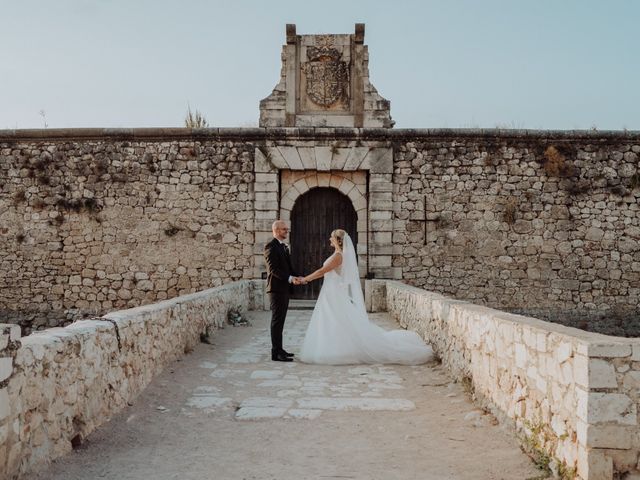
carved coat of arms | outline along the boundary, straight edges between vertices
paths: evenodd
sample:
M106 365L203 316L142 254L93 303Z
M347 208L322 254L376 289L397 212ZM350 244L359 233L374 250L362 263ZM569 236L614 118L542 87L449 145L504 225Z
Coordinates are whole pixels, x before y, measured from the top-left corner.
M339 101L344 101L348 100L349 72L348 66L345 62L340 60L341 54L337 49L325 46L308 48L307 55L309 61L301 66L306 77L306 92L308 96L314 103L323 107L329 107Z

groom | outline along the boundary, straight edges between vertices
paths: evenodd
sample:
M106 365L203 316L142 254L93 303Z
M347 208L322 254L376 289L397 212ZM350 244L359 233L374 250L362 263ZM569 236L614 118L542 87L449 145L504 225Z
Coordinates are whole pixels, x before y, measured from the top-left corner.
M289 296L292 290L292 285L298 285L302 283L293 270L289 249L285 241L289 231L287 224L281 220L276 220L271 227L274 239L265 246L264 254L267 271L267 286L266 291L270 296L270 307L272 315L271 324L272 361L292 362L294 355L285 351L282 344L283 329L289 302Z

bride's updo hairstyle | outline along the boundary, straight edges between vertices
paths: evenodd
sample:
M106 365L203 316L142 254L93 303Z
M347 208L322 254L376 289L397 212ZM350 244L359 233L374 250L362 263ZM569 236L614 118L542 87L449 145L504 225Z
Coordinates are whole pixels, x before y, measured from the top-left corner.
M346 234L345 230L340 229L335 229L337 230L332 231L331 236L336 240L341 252L343 249L344 238Z

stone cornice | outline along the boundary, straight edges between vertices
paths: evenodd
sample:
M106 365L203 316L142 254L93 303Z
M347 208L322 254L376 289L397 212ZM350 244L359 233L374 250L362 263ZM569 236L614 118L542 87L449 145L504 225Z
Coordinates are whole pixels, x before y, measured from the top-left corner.
M640 131L548 130L504 129L402 129L370 128L316 128L292 127L290 128L205 128L201 129L179 128L79 128L57 129L18 129L0 130L0 142L25 141L105 140L135 141L208 140L218 139L225 140L244 140L251 141L295 139L308 140L323 139L396 141L441 138L481 138L497 140L503 139L546 140L640 141Z

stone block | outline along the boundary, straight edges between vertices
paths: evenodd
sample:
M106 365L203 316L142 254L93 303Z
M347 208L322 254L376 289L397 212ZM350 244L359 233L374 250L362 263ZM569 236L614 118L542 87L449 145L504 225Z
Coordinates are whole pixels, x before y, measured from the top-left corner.
M361 168L369 170L373 173L391 173L393 170L393 148L371 148L364 160Z
M0 382L2 382L11 376L13 368L13 361L12 357L2 357L0 360Z
M278 207L278 205L277 201L257 201L256 199L255 205L254 203L255 207L256 210L267 211L276 211Z
M289 169L290 167L278 147L267 147L265 148L267 155L266 160L272 165L269 171L273 171L275 166L276 169Z
M343 178L337 175L332 175L330 181L330 187L340 190L340 187L344 180Z
M567 342L561 342L556 349L555 354L556 361L560 364L568 360L572 356L573 352L573 348L571 343Z
M295 199L289 194L287 194L281 199L280 206L282 210L286 210L291 211L293 208L295 204Z
M376 255L370 257L370 262L371 267L391 267L392 257L389 255Z
M11 412L11 407L10 405L8 391L6 387L0 389L0 422L9 416Z
M296 182L293 186L300 194L303 194L307 192L310 188L308 184L305 179L301 179Z
M575 354L573 361L573 377L576 384L581 386L585 388L589 388L589 360L586 356ZM563 366L572 363L570 362L566 362Z
M294 170L304 170L304 166L299 154L297 147L293 146L279 146L277 148L281 154L289 169Z
M625 394L613 393L591 392L588 395L587 418L587 422L594 425L608 423L614 423L620 425L628 425L637 426L637 408L635 402Z
M395 279L396 280L400 280L403 278L403 274L402 267L393 267L389 276L389 278Z
M386 299L386 282L377 280L365 280L365 294L367 311L372 312L379 312L387 310Z
M370 181L370 185L369 185L371 193L372 192L392 192L393 190L393 183L390 181L385 180L381 182L375 182L375 183Z
M372 243L381 244L391 244L392 242L392 232L372 232L371 235L371 241Z
M255 199L258 201L276 201L277 203L278 197L278 196L276 192L255 192Z
M607 455L612 459L614 472L628 472L636 469L638 461L638 453L637 451L622 449L607 449Z
M269 219L260 219L254 221L254 225L255 231L266 231L271 232L272 225L273 221ZM204 226L203 229L204 231Z
M377 220L371 219L370 223L371 225L371 230L374 231L378 232L387 231L393 231L393 222L391 219L385 220Z
M586 429L585 437L585 443L588 447L593 448L622 449L631 449L633 441L633 429L629 427L610 425L586 425L581 423L580 429Z
M343 167L345 171L354 171L359 169L364 159L367 155L370 149L369 147L352 147L347 158Z
M519 368L525 369L527 366L528 355L526 346L521 343L515 343L515 356L516 366Z
M559 437L566 435L567 431L566 425L566 421L559 415L553 415L551 422L551 427L554 433Z
M268 183L277 184L278 180L278 176L277 173L256 173L255 176L255 183L257 184Z
M633 371L627 371L623 378L623 387L627 390L632 391L636 394L640 393L640 371L635 370Z
M273 233L270 231L267 232L255 232L255 240L256 244L261 245L264 249L264 245L269 242L273 239Z
M274 167L260 149L256 148L254 154L255 161L254 168L255 172L265 173L270 172L274 172Z
M576 438L579 444L586 447L588 440L588 431L589 425L580 419L576 419Z
M370 246L369 251L369 255L392 255L394 246L390 245L377 245L375 244ZM366 245L359 245L359 253L366 254Z
M540 332L536 334L536 350L541 353L546 353L547 349L547 334L545 333Z
M587 230L587 231L585 235L585 239L591 241L601 241L604 235L604 231L603 230L599 228L592 227Z
M316 146L315 151L316 167L318 171L329 171L331 168L332 148L328 146Z
M577 418L584 422L585 424L589 424L589 394L587 391L580 388L575 388L576 402L576 414Z
M330 183L331 175L328 173L322 173L317 175L318 186L321 187L328 187Z
M351 153L351 148L336 148L333 150L333 154L331 162L331 170L335 171L339 171L343 170L345 164L347 159Z
M359 197L355 199L352 203L353 203L353 206L356 211L366 208L367 204L366 198L364 196L360 195L359 196Z
M316 170L317 168L315 153L315 147L298 147L298 153L300 157L304 169L309 170Z
M609 388L617 388L616 372L613 364L605 360L597 358L589 360L589 377L588 384L590 389Z
M310 189L314 188L318 186L318 180L316 175L311 176L305 177L305 180Z
M392 212L390 211L372 211L370 214L370 220L391 220L392 218Z
M622 357L626 357L631 355L632 349L630 344L610 343L592 343L588 345L588 353L589 357L615 358Z
M580 477L585 480L609 480L613 478L613 461L611 457L607 455L605 451L594 449L579 448L578 453L577 472Z

